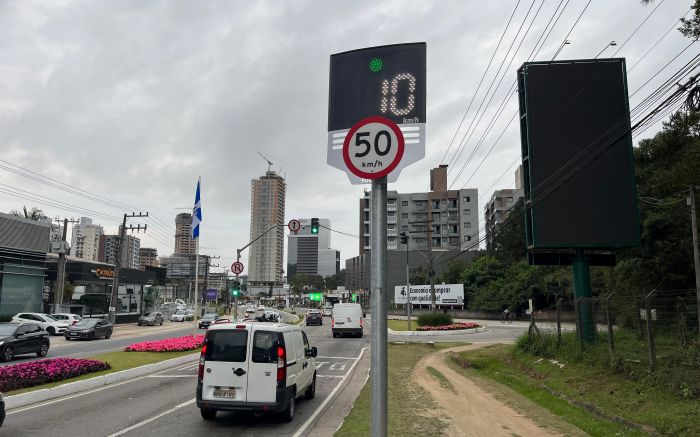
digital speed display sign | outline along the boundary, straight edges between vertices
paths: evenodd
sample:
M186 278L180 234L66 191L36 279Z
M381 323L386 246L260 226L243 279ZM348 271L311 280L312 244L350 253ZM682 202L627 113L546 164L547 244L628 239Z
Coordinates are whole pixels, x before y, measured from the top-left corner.
M350 145L352 152L343 154L343 146L348 135L357 124L372 117L395 123L400 132L402 146L400 162L395 162L387 174L388 182L395 182L402 168L420 160L425 156L426 90L426 43L409 43L360 49L331 55L330 71L327 157L328 164L346 172L353 184L369 183L369 179L362 177L362 172L352 172L347 168L359 156L366 155L370 149L373 154L390 156L398 151L396 147L388 148L392 143L395 147L399 142L391 129L377 131L376 147L353 150L354 144L364 144L363 138L353 138ZM370 168L363 171L368 174L375 170ZM374 137L368 141L374 146ZM382 165L381 160L376 160L377 164Z

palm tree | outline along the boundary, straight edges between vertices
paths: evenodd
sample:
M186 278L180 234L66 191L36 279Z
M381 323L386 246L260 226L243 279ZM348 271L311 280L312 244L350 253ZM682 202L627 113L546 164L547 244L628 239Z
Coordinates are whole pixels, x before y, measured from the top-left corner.
M38 221L46 217L46 216L42 210L36 207L32 207L29 211L25 205L21 211L15 209L10 211L10 214L22 217L33 220Z

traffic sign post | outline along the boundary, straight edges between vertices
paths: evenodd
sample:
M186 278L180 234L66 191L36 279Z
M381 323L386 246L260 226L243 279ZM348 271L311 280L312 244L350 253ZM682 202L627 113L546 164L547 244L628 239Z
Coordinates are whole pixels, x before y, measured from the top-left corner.
M299 231L301 228L301 224L299 220L293 219L289 221L287 226L290 231L295 233Z
M374 47L331 55L328 130L327 163L345 172L353 185L371 183L371 202L370 303L372 320L371 327L371 436L385 437L387 433L387 293L385 281L387 232L387 182L395 182L403 168L423 158L425 153L426 91L426 43L415 43Z
M244 270L244 265L239 261L235 261L231 266L231 271L236 275L240 275Z

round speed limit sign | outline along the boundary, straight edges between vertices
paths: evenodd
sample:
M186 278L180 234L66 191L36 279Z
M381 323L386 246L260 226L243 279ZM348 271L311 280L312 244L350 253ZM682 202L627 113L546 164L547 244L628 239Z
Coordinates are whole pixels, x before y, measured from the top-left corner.
M377 179L387 175L399 165L404 153L404 137L397 124L391 120L383 117L375 116L363 119L352 127L345 138L343 146L343 158L348 169L356 176L367 179Z

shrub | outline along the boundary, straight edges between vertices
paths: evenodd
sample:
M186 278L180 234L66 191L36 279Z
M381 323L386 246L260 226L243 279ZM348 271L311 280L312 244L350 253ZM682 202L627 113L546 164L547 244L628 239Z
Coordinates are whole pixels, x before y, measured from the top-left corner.
M148 341L129 345L124 350L128 352L165 352L184 351L197 349L202 346L204 339L204 335L198 335L195 337L190 335L186 336L153 341Z
M470 322L466 322L464 323L454 323L446 325L434 326L420 326L415 330L420 331L441 331L456 330L471 329L479 327L478 323Z
M42 360L0 367L0 392L6 392L35 386L66 379L86 374L110 369L112 367L107 363L98 360L67 358L52 358L50 359Z
M454 322L452 318L449 314L443 313L429 313L420 315L417 320L419 326L435 326L450 325Z
M12 320L12 316L10 315L0 315L0 322L2 323L9 322Z

